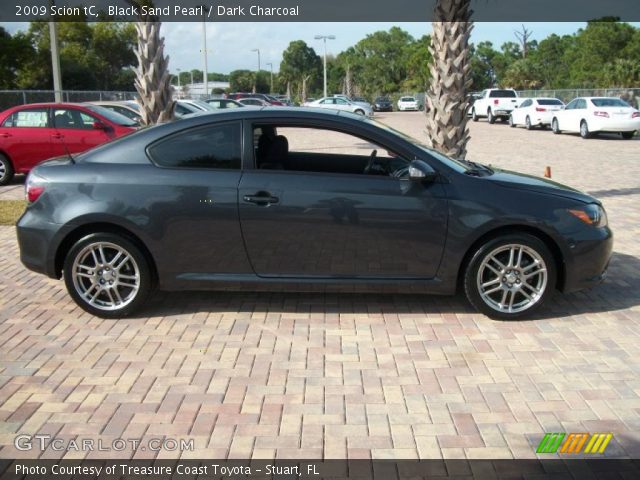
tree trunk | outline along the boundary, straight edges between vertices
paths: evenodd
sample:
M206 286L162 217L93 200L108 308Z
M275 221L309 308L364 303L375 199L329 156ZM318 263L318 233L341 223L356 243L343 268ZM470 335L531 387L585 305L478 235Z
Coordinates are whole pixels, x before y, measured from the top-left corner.
M471 85L469 37L474 25L470 20L471 11L469 7L470 0L438 0L434 14L432 41L430 48L433 60L430 66L431 81L427 96L426 120L427 142L434 149L446 155L456 158L464 159L467 152L466 147L470 137L467 125L467 91Z
M170 121L173 117L174 102L172 96L168 66L169 57L164 55L164 38L160 36L161 22L153 21L146 17L143 21L136 22L136 28L138 36L138 44L135 52L138 62L135 72L136 73L135 86L139 96L138 102L141 111L142 123L148 125Z
M306 101L307 95L307 83L311 76L310 75L306 75L302 77L301 103L302 103Z
M346 69L346 73L344 81L344 85L343 94L347 95L348 97L352 97L353 92L352 83L352 79L351 70L349 65L347 65Z

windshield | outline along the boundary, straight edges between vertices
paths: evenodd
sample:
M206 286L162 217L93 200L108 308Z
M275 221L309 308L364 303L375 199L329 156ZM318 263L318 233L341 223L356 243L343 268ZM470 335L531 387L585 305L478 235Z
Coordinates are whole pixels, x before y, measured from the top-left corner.
M402 96L401 101L406 102L414 102L415 100L415 98L411 97L403 97Z
M399 137L417 146L433 157L455 170L462 173L471 169L472 167L468 164L462 161L451 158L444 155L429 147L422 142L393 128L382 122L372 119L367 119L365 121Z
M563 104L560 100L554 99L538 99L537 102L539 105L552 106L556 105L558 106L562 106Z
M590 101L597 107L630 107L630 105L624 101L620 99L616 98L594 98Z
M215 110L211 105L203 101L199 100L192 100L191 103L200 109L209 111L210 110Z
M516 98L517 96L515 91L511 90L493 90L492 92L491 90L489 97L492 98Z
M100 106L94 105L86 105L86 108L104 117L111 122L121 126L133 127L138 125L138 123L127 117L121 114L109 109Z

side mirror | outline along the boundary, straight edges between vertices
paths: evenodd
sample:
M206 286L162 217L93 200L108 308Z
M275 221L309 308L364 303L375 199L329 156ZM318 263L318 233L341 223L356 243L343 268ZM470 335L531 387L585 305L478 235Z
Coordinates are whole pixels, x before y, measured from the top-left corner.
M109 128L105 124L99 121L95 121L92 125L93 129L100 130L106 130Z
M409 166L409 179L413 181L424 182L433 182L437 177L437 173L430 165L425 162L421 160L413 160Z

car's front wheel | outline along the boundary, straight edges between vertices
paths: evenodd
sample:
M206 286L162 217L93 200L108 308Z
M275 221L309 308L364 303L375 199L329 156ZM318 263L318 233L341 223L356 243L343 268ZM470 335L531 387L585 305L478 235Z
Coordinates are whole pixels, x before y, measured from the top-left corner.
M511 128L515 128L516 126L515 122L514 124L513 116L511 114L508 119L509 125Z
M81 308L94 315L104 318L118 318L130 315L145 302L152 289L152 276L149 263L145 256L133 242L123 236L110 233L93 233L76 242L66 256L63 268L65 284L72 298Z
M556 277L556 266L552 255L546 245L537 237L524 233L507 235L489 240L474 253L465 271L464 284L466 295L472 305L479 311L492 318L510 320L529 314L542 305L555 289Z
M8 158L4 155L0 153L0 186L9 184L14 176L14 171L13 166Z
M353 112L359 115L365 115L365 114L364 110L358 109Z
M529 116L527 116L525 120L525 125L527 130L532 130L532 125L531 120Z
M561 132L559 127L559 123L557 119L558 118L553 118L551 126L552 130L554 134L560 134Z
M475 108L473 108L472 111L472 121L476 122L480 119L479 118L476 112Z

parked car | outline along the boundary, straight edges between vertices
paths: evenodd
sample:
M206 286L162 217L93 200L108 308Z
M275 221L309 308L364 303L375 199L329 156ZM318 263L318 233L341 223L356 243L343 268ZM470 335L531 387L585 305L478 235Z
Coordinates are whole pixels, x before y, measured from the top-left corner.
M583 97L575 99L568 103L564 109L555 113L552 122L552 129L554 133L558 134L564 131L569 132L579 132L582 138L586 139L599 132L620 133L623 139L631 139L636 131L640 129L640 112L621 99L614 97Z
M244 107L244 105L236 100L221 98L216 98L212 99L205 100L209 105L215 109L224 109L233 108Z
M514 127L520 125L524 125L528 131L537 126L542 128L546 128L551 125L551 122L555 113L563 109L565 104L560 100L555 98L530 98L525 100L512 111L509 120L509 126Z
M16 173L27 173L37 164L46 159L67 154L79 153L105 142L132 132L137 127L137 123L128 118L113 111L95 105L68 103L41 103L17 106L0 113L0 185L8 184Z
M271 105L267 102L259 98L242 98L238 100L242 105L247 106L254 106L258 107L269 106Z
M518 103L518 95L516 91L512 89L487 89L482 92L482 96L475 101L472 107L471 114L473 121L477 121L482 117L487 117L489 123L494 124L497 119L503 121L507 120Z
M129 100L130 101L105 101L87 102L88 104L97 105L107 109L112 110L122 115L123 115L139 124L140 124L142 118L140 112L140 108L137 102Z
M472 93L468 95L467 100L467 117L472 117L472 112L475 101L482 97L482 93Z
M285 106L285 104L274 97L266 94L254 93L231 93L227 95L227 98L233 99L238 101L243 98L257 98L262 100L274 106Z
M216 109L211 105L204 101L198 100L188 100L180 99L182 100L177 100L174 109L174 116L179 119L189 115L196 114L209 111L215 111Z
M84 310L102 317L123 317L141 307L155 286L164 291L223 287L304 289L307 284L389 291L453 294L460 281L472 306L494 318L513 319L532 313L558 289L567 293L599 284L606 273L612 249L612 236L602 204L593 197L545 179L492 168L478 163L451 159L380 123L343 112L271 107L260 109L241 108L200 115L146 129L80 155L73 161L59 159L43 163L31 171L26 183L28 207L16 226L22 262L31 270L64 280L71 297ZM322 138L327 144L309 143L308 138ZM335 152L346 142L355 148ZM326 142L338 134L340 142Z
M389 112L393 111L393 105L391 101L388 97L381 96L374 99L373 110L376 112Z
M373 116L373 111L372 109L360 104L356 104L342 97L325 97L309 102L305 102L304 106L344 111L354 113L361 115L365 115L369 117Z
M363 106L365 108L373 110L372 106L365 98L357 96L351 97L348 96L343 94L334 94L333 97L336 98L342 98L354 104Z
M398 100L397 105L398 111L419 111L419 104L416 98L411 96L403 96Z

